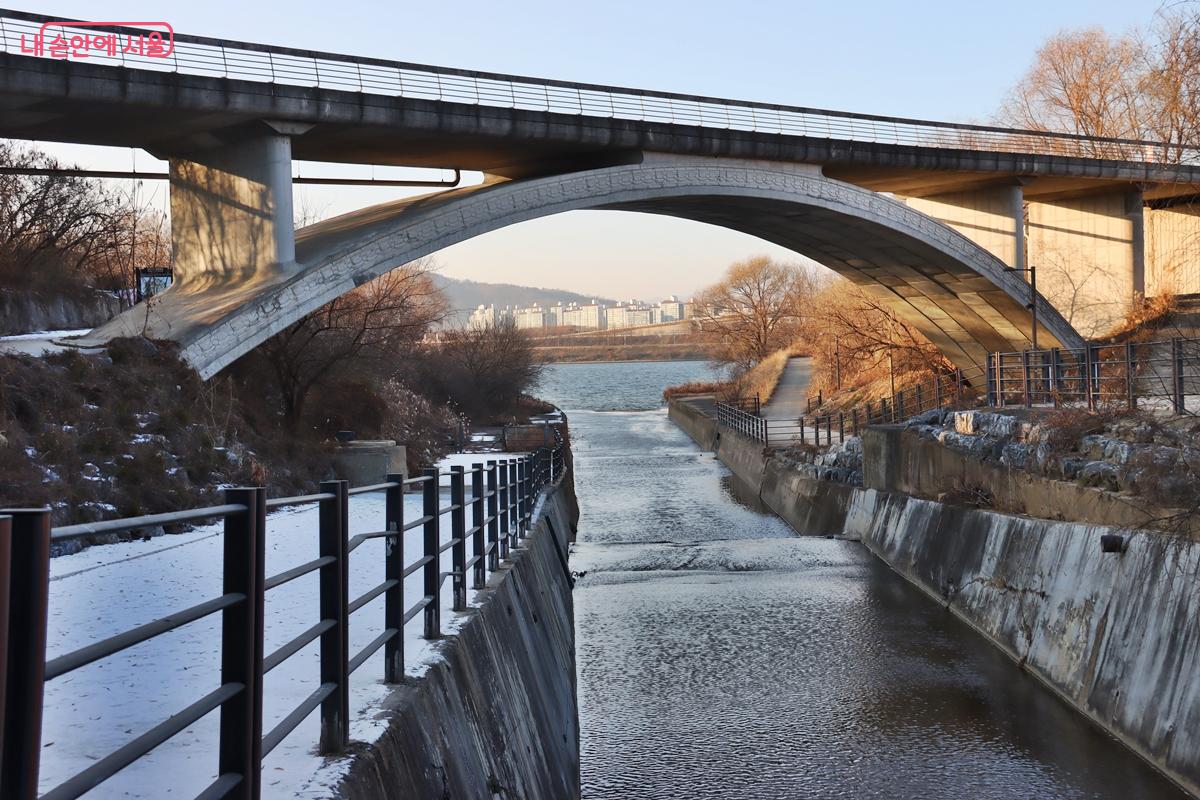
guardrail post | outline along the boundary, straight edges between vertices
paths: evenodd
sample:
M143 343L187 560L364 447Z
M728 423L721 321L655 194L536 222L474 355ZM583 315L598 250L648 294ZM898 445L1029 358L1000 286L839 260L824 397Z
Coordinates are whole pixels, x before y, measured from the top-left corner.
M456 542L452 547L452 576L453 610L457 612L465 611L467 606L466 595L466 522L465 473L462 465L451 466L451 504L453 508L451 513L452 537Z
M1057 408L1061 406L1061 371L1062 367L1061 352L1059 348L1050 349L1049 390L1054 407Z
M488 460L487 465L487 482L488 498L487 502L488 516L488 539L491 549L488 559L488 570L493 572L498 568L500 559L505 552L505 541L500 535L499 502L498 466L496 460Z
M223 594L240 593L246 599L222 611L221 684L242 684L243 690L220 706L218 774L236 773L243 777L234 795L245 800L257 800L261 795L263 648L263 626L265 555L265 489L257 488L228 488L224 494L224 503L244 505L248 510L225 517L223 537Z
M1024 406L1029 407L1033 406L1030 364L1031 356L1030 351L1027 349L1022 351L1021 355L1022 381L1023 386Z
M956 404L960 409L964 402L963 383L963 373L961 368L955 368Z
M501 460L498 464L499 487L498 500L499 532L500 550L502 558L508 559L511 551L509 504L509 486L507 460Z
M0 797L15 800L35 800L38 794L45 674L49 580L50 509L4 509L0 514L10 517L7 556L11 565L6 597L8 626L4 652L0 657L6 662L3 705L4 747L0 764Z
M799 418L800 439L802 443L806 443L805 430L806 427L805 422L805 418L802 414Z
M1172 386L1173 410L1175 414L1180 415L1184 414L1186 409L1185 404L1184 366L1183 351L1183 340L1177 337L1171 340Z
M484 555L485 545L484 474L484 465L476 462L471 468L472 502L473 552L476 559L473 566L473 589L483 589L486 584L487 559Z
M872 424L874 413L873 415L872 401L868 400L866 404L866 424L868 425Z
M941 385L942 379L941 374L936 374L934 382L934 408L941 408L943 404L943 394Z
M403 616L405 612L403 579L404 561L404 473L387 474L386 481L397 485L386 489L385 530L396 533L385 537L385 580L396 580L397 584L385 592L385 628L397 631L384 645L384 683L398 683L404 678L404 643Z
M762 443L765 445L769 445L769 420L763 417L762 424Z
M335 496L319 502L319 556L334 558L333 562L319 569L319 607L321 620L333 620L335 625L320 635L320 682L334 684L336 688L321 704L321 731L319 749L322 754L337 754L344 750L348 742L349 727L348 666L349 661L347 559L347 482L340 480L320 482L319 492Z
M838 430L840 443L844 443L845 439L845 418L844 411L838 411Z
M1083 387L1086 398L1087 407L1090 412L1094 412L1096 409L1095 397L1093 389L1093 352L1091 344L1085 344L1084 349L1084 365Z
M509 529L511 540L509 549L519 548L520 522L518 518L519 498L519 488L517 459L510 459L508 466L509 493L508 502L508 511L510 518L510 525Z
M1137 409L1136 382L1134 371L1134 345L1132 341L1126 341L1124 347L1124 355L1126 384L1127 406L1129 410L1133 410Z
M995 354L989 354L985 360L986 370L986 375L985 379L987 391L987 403L989 407L998 407L996 384Z
M905 408L905 394L904 390L900 390L897 394L897 399L894 407L896 412L893 421L902 420L906 417Z
M852 431L855 436L859 435L859 428L858 411L857 407L853 408L851 413L852 417Z
M440 501L439 472L435 467L424 470L425 480L423 484L423 514L426 518L423 528L423 554L426 559L423 569L423 590L427 603L424 610L424 639L440 639L440 520L439 505Z
M518 509L518 532L520 538L525 538L528 534L528 458L523 457L517 461Z

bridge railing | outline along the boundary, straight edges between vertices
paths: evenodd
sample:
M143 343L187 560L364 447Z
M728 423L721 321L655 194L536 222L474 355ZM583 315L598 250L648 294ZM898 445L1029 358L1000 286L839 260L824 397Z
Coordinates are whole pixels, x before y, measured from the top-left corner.
M1200 164L1200 150L1176 144L901 118L602 85L450 68L186 35L175 33L173 50L164 58L133 52L88 51L85 61L94 64L417 99L574 115L725 129L821 139L943 149L1063 156L1160 164ZM29 52L44 23L71 22L64 18L0 9L0 35L5 53L39 57ZM52 31L68 37L113 32L129 35L145 32L140 28L103 26L74 27L56 25Z
M227 489L222 505L169 513L51 528L49 508L0 510L0 681L0 796L8 800L34 800L38 795L45 683L205 618L221 614L220 667L216 688L41 795L42 800L70 800L87 793L214 711L219 711L216 778L198 798L260 798L262 760L313 712L320 710L320 753L341 753L349 742L350 676L383 647L383 681L392 685L404 679L406 624L420 615L424 639L441 637L441 610L447 591L453 611L466 611L468 585L477 590L530 532L540 491L560 479L566 466L561 438L556 445L521 457L493 459L444 471L429 468L419 476L390 475L382 484L350 488L345 480L323 481L317 494L267 500L261 487ZM52 658L47 653L50 543L165 524L192 523L223 519L223 577L218 596ZM264 653L264 600L266 593L313 572L319 578L318 622L271 653ZM270 510L316 504L318 557L267 577L264 569ZM316 641L320 650L319 687L268 731L263 733L264 676ZM366 557L382 566L382 581L355 599L349 598L349 560L360 545L384 539L385 549ZM385 515L379 530L349 535L350 499L368 493L385 493ZM360 624L380 626L380 633L358 653L350 653L351 616L382 596L382 618ZM421 531L421 551L414 560L406 560L403 541L408 531ZM421 517L405 520L404 493L421 493ZM421 599L406 608L403 589L407 580L420 581ZM449 483L449 505L442 505L440 485ZM445 551L449 551L450 569L443 569Z

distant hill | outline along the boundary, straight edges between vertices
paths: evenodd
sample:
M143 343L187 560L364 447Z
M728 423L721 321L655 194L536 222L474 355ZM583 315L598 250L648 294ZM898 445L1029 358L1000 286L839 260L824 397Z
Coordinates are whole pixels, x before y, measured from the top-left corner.
M523 286L506 283L490 283L451 278L435 274L433 279L446 294L454 311L450 324L464 323L472 310L481 305L511 306L524 307L536 303L543 306L550 306L560 302L565 304L571 302L588 303L594 300L607 305L613 305L616 301L606 298L580 294L564 290Z

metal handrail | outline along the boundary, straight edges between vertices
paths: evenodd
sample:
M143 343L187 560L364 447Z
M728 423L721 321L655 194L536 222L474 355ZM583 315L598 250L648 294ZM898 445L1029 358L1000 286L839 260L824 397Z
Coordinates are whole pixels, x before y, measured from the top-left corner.
M89 63L119 67L354 92L403 98L657 123L848 141L959 150L1051 155L1155 164L1199 164L1200 149L1169 143L887 116L587 83L452 68L179 34L174 34L174 52L166 59L128 53L89 53ZM6 54L38 58L21 52L22 34L27 45L43 23L76 21L65 18L0 9L0 34ZM74 31L129 33L141 30L129 27L92 26Z
M22 764L24 769L0 774L0 796L22 800L36 799L43 683L217 613L222 615L220 687L43 794L42 800L68 800L91 790L216 708L221 708L219 777L198 796L216 799L240 786L253 799L260 795L261 760L316 709L322 709L321 752L341 752L349 742L348 677L384 646L385 683L403 680L403 625L424 612L426 638L439 638L443 582L449 576L453 610L466 611L468 576L477 590L532 531L534 498L563 475L566 465L564 440L555 429L555 445L524 456L476 463L470 469L428 470L420 477L391 476L383 483L349 489L345 481L323 481L320 493L266 500L263 488L229 488L224 505L51 529L49 508L0 510L0 556L26 567L15 579L10 569L0 569L0 592L11 597L7 629L40 630L40 635L9 640L0 651L0 670L22 697L34 698L4 721L6 729L19 735L3 737L4 762ZM224 518L224 594L49 659L45 649L49 584L49 545L52 540L138 529L151 525L197 521ZM263 571L268 509L319 503L319 557L266 578ZM320 576L320 621L268 654L262 652L264 620L261 613L265 593L311 572ZM320 687L265 734L261 731L264 676L314 642L321 643ZM358 543L387 537L384 580L352 600L345 595L346 561ZM378 491L387 492L384 530L350 536L346 522L351 496ZM355 655L348 653L350 617L379 598L385 598L383 631ZM404 525L404 489L422 485L422 515L412 524ZM402 607L405 578L422 572L426 590L421 601L407 610ZM403 531L424 526L422 554L405 567ZM440 479L449 478L452 503L440 504ZM452 521L443 538L438 520L447 515ZM442 569L441 553L450 551L451 570Z

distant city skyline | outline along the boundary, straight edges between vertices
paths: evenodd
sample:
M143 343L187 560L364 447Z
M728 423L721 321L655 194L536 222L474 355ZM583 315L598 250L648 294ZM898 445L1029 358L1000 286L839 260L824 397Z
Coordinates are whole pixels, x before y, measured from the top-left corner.
M327 4L309 0L280 4L214 0L201 4L166 4L144 0L104 2L63 1L20 3L24 10L89 19L166 19L181 32L417 62L879 114L956 121L989 121L1009 88L1021 77L1045 39L1062 28L1098 25L1116 33L1149 22L1159 2L1111 0L1062 0L1051 4L1012 0L1001 13L944 0L903 7L881 2L830 4L762 3L739 14L713 2L609 3L600 14L591 7L540 0L499 5L473 0L458 3L381 5L360 0L344 0L332 16ZM689 295L714 282L731 262L761 253L782 260L802 260L796 253L744 234L673 218L612 211L581 211L524 223L456 245L435 255L444 276L482 281L503 281L606 296L654 298L674 293ZM297 207L330 216L421 192L394 188L307 186L297 188ZM101 169L165 169L146 153L50 144L46 149L66 160ZM306 175L437 177L438 171L301 163L296 169ZM166 182L146 182L145 195L165 210ZM465 173L464 183L479 183L479 173Z

